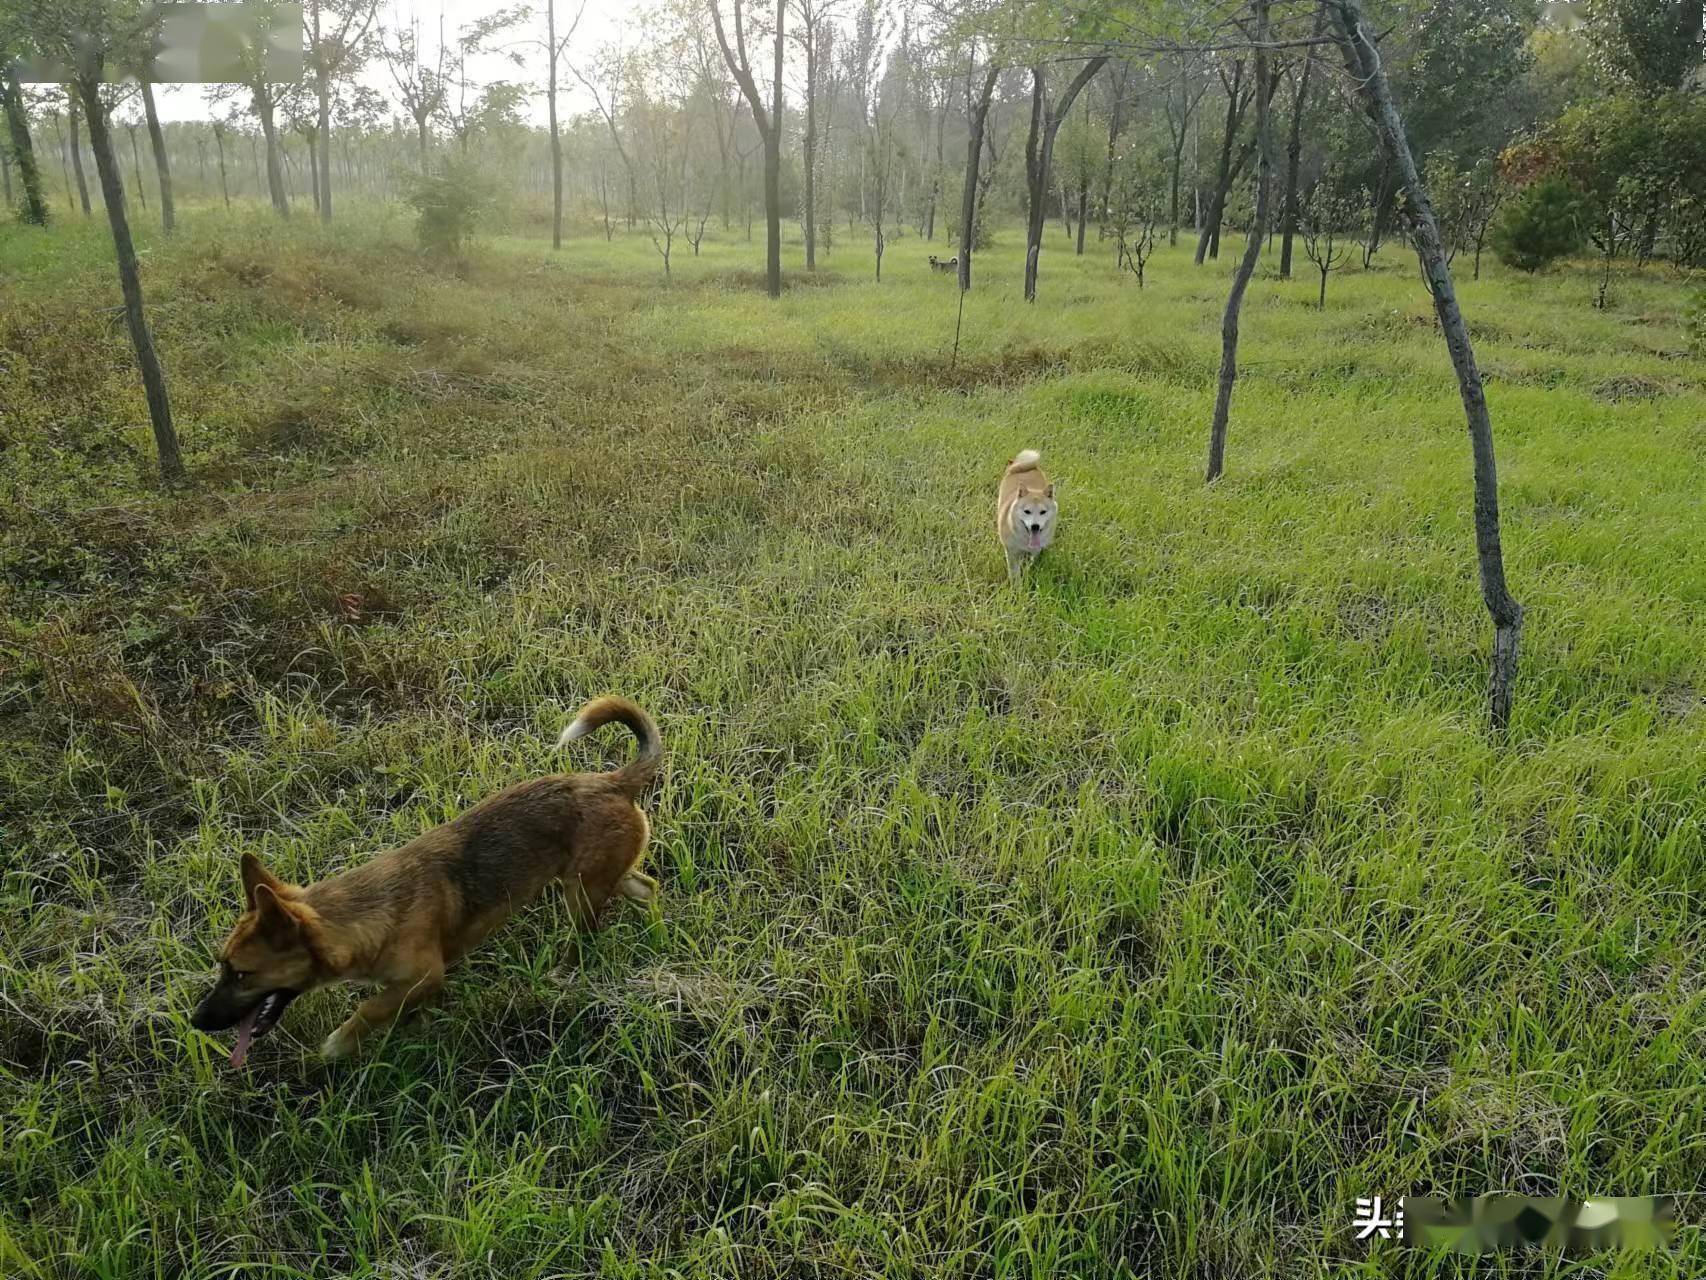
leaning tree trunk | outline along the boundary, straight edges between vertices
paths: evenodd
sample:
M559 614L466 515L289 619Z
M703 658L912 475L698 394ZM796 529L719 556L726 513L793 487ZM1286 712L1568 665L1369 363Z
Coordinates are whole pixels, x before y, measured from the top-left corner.
M164 374L145 315L138 263L126 214L122 182L100 94L101 80L98 71L81 73L75 85L87 114L90 137L114 245L124 303L125 316L142 376L163 477L170 483L183 479L184 469L172 417Z
M960 243L958 258L958 278L961 291L969 290L972 277L971 268L979 190L978 175L989 108L1000 69L992 60L985 77L980 96L972 108L968 125L968 149L962 196Z
M1499 733L1508 728L1523 609L1507 589L1502 558L1494 440L1483 385L1469 336L1457 300L1431 201L1415 162L1377 48L1364 29L1360 0L1326 0L1337 30L1341 51L1354 84L1360 89L1388 156L1395 162L1406 197L1405 212L1457 377L1467 422L1473 458L1474 517L1479 575L1484 604L1495 626L1488 695L1491 725Z
M69 112L70 152L81 211L86 217L92 214L92 208L81 155L80 113L75 93L70 98Z
M164 136L158 116L151 81L145 78L141 82L141 90L159 189L163 230L169 235L175 230L175 212L174 197Z
M48 212L36 158L23 105L21 90L14 71L9 69L0 88L13 154L24 195L18 211L23 221L36 225L47 225Z
M139 149L136 138L135 125L131 123L128 127L129 136L133 158L133 169L137 186L137 192L142 209L146 211L148 207L145 186L140 165Z
M1044 222L1046 197L1056 137L1077 96L1108 60L1106 54L1089 59L1074 77L1055 110L1048 107L1043 65L1033 67L1033 93L1032 116L1026 151L1029 203L1027 227L1027 248L1024 280L1026 301L1035 301Z
M816 265L816 181L815 164L816 142L816 111L815 90L816 68L816 34L809 26L805 32L806 58L805 125L803 141L804 167L804 198L803 221L807 272L814 272ZM880 281L881 250L879 233L878 276Z
M1212 483L1222 474L1229 413L1236 372L1240 312L1243 298L1257 263L1266 229L1270 182L1269 95L1265 92L1269 75L1267 43L1270 27L1268 0L1255 0L1256 22L1255 74L1257 187L1254 216L1250 234L1227 301L1222 324L1223 352L1212 425L1206 480Z
M555 32L555 0L547 0L547 41L548 71L547 99L552 169L553 202L552 241L553 250L560 250L562 246L563 196L563 156L557 104L558 86L558 48Z
M1298 225L1298 192L1300 168L1302 122L1308 99L1309 83L1314 61L1312 48L1305 52L1305 59L1293 105L1287 152L1287 175L1282 218L1283 232L1280 271L1281 278L1289 279L1291 275L1294 236ZM1319 38L1325 14L1317 10L1313 35Z
M1210 214L1202 228L1195 256L1195 264L1200 266L1206 259L1212 238L1217 255L1219 218L1214 209L1223 210L1225 199L1234 179L1231 170L1232 150L1242 118L1242 108L1239 99L1244 63L1240 60L1234 64L1234 76L1228 88L1228 110L1222 138L1221 150L1216 179L1216 192Z
M274 106L269 93L256 95L256 108L262 127L265 145L265 168L266 180L273 208L280 217L288 219L290 215L290 208L279 151L279 145L274 117Z

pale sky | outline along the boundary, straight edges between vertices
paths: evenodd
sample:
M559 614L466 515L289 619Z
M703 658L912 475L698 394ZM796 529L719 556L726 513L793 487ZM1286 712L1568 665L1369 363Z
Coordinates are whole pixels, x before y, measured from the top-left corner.
M436 59L436 36L441 11L447 41L453 42L459 28L499 11L516 7L516 0L381 0L378 24L394 28L405 27L418 18L421 30L422 58L430 64ZM584 14L565 55L565 62L587 65L597 48L616 41L632 42L637 32L641 0L587 0ZM526 45L516 49L528 60L526 68L515 68L500 57L490 56L470 61L473 74L482 83L499 79L541 85L538 97L531 104L531 116L542 126L547 118L542 86L545 65L542 47ZM161 117L169 121L211 119L201 85L162 86L156 91ZM565 117L594 109L591 99L565 68L560 73L559 111ZM395 101L395 86L382 62L376 61L365 68L361 81ZM538 11L537 20L503 38L520 42L537 39L542 46L545 31L544 0L530 0ZM559 28L572 21L578 0L556 0Z

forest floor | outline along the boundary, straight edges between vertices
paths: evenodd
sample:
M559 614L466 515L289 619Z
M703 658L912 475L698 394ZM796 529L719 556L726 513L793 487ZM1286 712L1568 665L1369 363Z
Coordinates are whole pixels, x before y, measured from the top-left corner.
M1230 250L1199 270L1184 245L1158 253L1142 292L1095 242L1081 259L1050 224L1038 303L1023 304L1017 231L980 259L955 359L956 292L915 237L893 242L876 285L868 241L840 238L813 279L790 244L786 296L763 298L759 244L678 245L670 285L646 236L483 240L458 271L424 263L399 215L319 229L190 210L174 243L144 235L145 278L194 482L162 493L101 227L0 228L0 1263L7 1276L1233 1276L1408 1275L1398 1244L1352 1238L1357 1196L1518 1192L1696 1196L1706 1162L1706 368L1683 349L1684 288L1662 268L1617 276L1603 312L1588 267L1525 278L1490 265L1461 294L1490 384L1510 585L1528 613L1509 740L1485 730L1487 623L1474 574L1468 437L1445 353L1410 253L1393 243L1367 272L1281 282L1269 257L1250 292L1225 479L1202 484ZM632 749L619 731L559 753L553 740L582 699L611 690L635 697L662 725L668 767L651 801L659 908L622 905L577 953L560 900L533 905L474 956L427 1013L350 1063L315 1056L352 992L304 998L239 1071L187 1019L237 907L239 853L303 882L338 872L530 774L610 765ZM992 527L998 472L1020 447L1038 447L1059 489L1063 530L1023 591L1008 590ZM1698 1277L1706 1245L1689 1231L1671 1255L1632 1255L1580 1275Z

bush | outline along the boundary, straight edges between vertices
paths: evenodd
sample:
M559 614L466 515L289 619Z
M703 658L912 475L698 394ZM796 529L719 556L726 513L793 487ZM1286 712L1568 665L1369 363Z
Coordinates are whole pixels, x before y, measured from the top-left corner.
M1576 249L1582 242L1580 199L1564 180L1555 177L1546 179L1528 188L1506 210L1494 228L1492 244L1501 261L1526 272L1535 272Z
M1695 295L1685 315L1685 331L1691 348L1697 355L1706 356L1706 288Z
M423 249L435 255L449 257L459 256L465 243L483 217L489 213L492 202L491 186L473 163L453 156L435 171L410 175L404 201L416 210L416 234Z

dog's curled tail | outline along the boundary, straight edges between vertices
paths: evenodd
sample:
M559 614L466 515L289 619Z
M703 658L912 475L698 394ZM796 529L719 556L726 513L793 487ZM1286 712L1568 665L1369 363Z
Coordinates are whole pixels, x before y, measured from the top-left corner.
M563 747L613 721L622 723L632 731L637 739L638 753L634 759L610 775L629 797L636 797L652 783L661 764L662 750L660 733L654 721L632 701L618 696L605 696L590 701L581 708L576 718L561 734L557 746Z
M1033 449L1025 449L1016 455L1006 469L1006 474L1013 474L1029 470L1035 469L1040 462L1040 453Z

